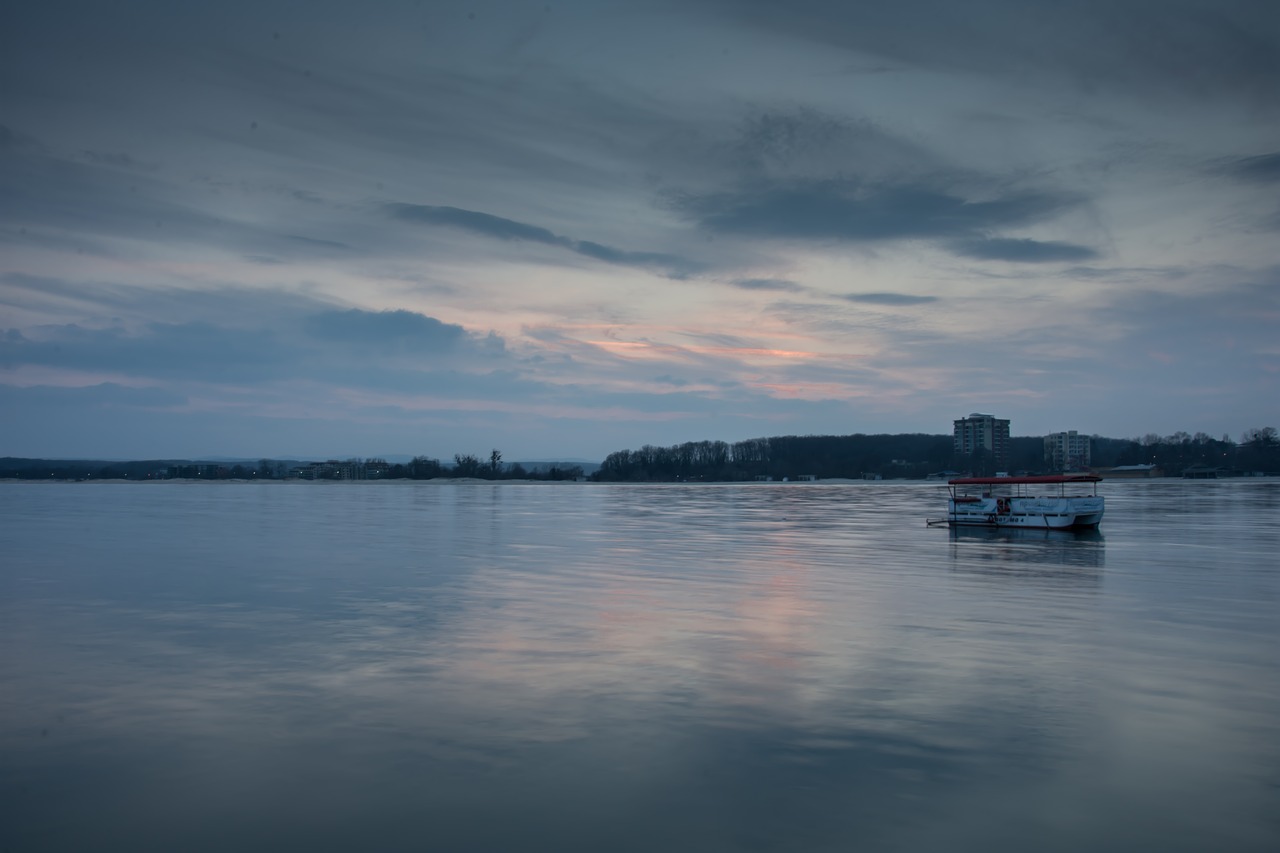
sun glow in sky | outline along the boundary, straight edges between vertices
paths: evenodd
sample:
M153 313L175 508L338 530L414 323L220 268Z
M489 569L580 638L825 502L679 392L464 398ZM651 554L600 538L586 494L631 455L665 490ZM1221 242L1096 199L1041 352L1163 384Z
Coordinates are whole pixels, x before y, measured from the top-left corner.
M979 410L1010 418L1015 436L1070 429L1117 437L1182 430L1222 435L1280 422L1280 7L1268 2L1104 3L1099 0L853 3L830 0L639 2L241 2L195 5L125 0L31 4L9 10L0 44L0 455L121 458L502 453L508 458L599 458L622 447L768 435L950 431L951 419Z

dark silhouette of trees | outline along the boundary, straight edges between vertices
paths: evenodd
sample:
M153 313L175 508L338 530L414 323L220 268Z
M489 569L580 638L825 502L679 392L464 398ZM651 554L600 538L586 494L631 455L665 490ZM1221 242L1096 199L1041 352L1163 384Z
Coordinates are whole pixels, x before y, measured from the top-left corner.
M1150 433L1140 438L1125 439L1093 438L1093 467L1097 468L1132 465L1154 465L1168 476L1181 476L1188 468L1199 467L1232 472L1240 468L1243 462L1237 445L1226 436L1217 440L1200 431L1193 435L1180 431L1165 437Z
M1269 427L1248 429L1241 437L1240 454L1240 466L1249 471L1260 471L1274 473L1280 470L1280 439L1275 428Z
M869 476L920 477L945 467L951 461L952 441L950 436L909 435L858 435L846 436L787 436L751 439L731 444L718 441L691 442L664 448L647 445L635 451L623 450L608 455L593 478L602 481L737 481L792 478L804 476L855 478Z
M482 464L479 458L472 454L455 454L454 459L455 463L452 472L449 476L458 477L480 477L482 473Z
M443 475L445 469L438 460L424 456L415 456L408 465L408 476L413 479L431 479Z
M1272 427L1251 428L1242 434L1241 444L1261 449L1276 447L1280 442L1276 428Z
M554 464L546 468L539 467L524 475L523 479L534 479L556 481L574 481L583 479L584 474L581 466L571 465L563 466Z
M591 480L621 482L730 482L801 477L915 479L946 470L986 473L994 462L980 457L954 455L951 435L905 434L853 435L839 436L779 436L728 443L708 440L663 447L648 446L609 453ZM1280 474L1280 435L1273 426L1247 429L1236 443L1226 435L1216 439L1202 432L1120 439L1092 436L1092 465L1095 469L1152 463L1168 476L1208 471L1218 474ZM167 460L108 462L89 460L49 460L0 457L0 478L37 480L158 479L283 479L298 462L261 459L255 465ZM389 464L381 458L309 465L316 477L390 479L478 478L493 480L576 480L584 478L582 466L558 463L531 467L503 463L501 450L492 449L486 461L473 454L456 454L452 467L428 456L416 456L407 464ZM1011 473L1044 471L1043 437L1012 437L1005 469Z
M495 480L526 479L557 480L582 479L583 473L581 466L552 465L548 468L538 467L528 470L520 463L503 464L501 450L493 449L486 461L473 454L455 454L453 466L448 466L433 458L419 455L406 465L389 465L381 460L370 460L367 465L376 464L383 472L379 478L399 479L472 478Z
M911 434L854 436L787 436L752 439L728 445L722 442L694 442L662 448L646 445L637 450L621 450L608 455L592 479L603 481L650 482L776 480L810 475L821 478L922 478L932 473L948 470L994 475L996 464L989 454L954 455L952 436ZM1189 469L1208 468L1225 473L1280 472L1280 435L1271 427L1247 430L1238 446L1225 436L1217 440L1202 432L1193 435L1180 431L1164 438L1152 433L1140 439L1093 438L1092 467L1097 468L1153 463L1166 475L1179 476ZM1012 437L1007 462L999 468L1014 473L1044 472L1043 437Z

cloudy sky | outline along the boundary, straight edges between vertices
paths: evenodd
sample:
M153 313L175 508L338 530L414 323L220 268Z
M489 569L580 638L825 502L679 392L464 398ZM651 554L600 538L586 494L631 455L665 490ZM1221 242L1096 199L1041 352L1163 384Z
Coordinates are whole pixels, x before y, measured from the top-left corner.
M611 450L694 440L864 432L950 433L952 419L980 410L1011 419L1015 436L1070 429L1116 437L1187 430L1236 437L1249 427L1280 424L1280 6L1271 0L894 0L745 0L489 2L279 0L63 2L12 4L0 29L0 455L112 457L434 455L502 450L507 459L601 458Z

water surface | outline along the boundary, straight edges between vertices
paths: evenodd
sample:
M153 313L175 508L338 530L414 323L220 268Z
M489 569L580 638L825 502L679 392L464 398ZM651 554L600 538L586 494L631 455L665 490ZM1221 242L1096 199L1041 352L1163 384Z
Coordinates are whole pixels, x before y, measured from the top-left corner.
M1104 483L1108 513L1098 534L955 533L923 525L945 507L937 486L923 484L695 486L560 484L0 484L0 850L497 850L1280 850L1280 482Z

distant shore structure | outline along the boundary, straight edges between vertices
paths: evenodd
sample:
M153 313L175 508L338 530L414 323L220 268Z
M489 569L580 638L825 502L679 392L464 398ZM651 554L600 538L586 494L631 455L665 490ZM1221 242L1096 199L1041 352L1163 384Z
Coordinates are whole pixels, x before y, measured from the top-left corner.
M1087 470L1092 464L1091 439L1089 435L1081 435L1075 430L1049 434L1044 437L1044 460L1051 470L1061 472Z
M973 413L966 417L954 420L953 425L953 445L955 454L965 456L986 455L998 469L1005 469L1009 464L1010 420L997 418L990 414Z
M1108 479L1147 479L1163 477L1164 473L1156 464L1131 464L1097 469L1096 473Z

